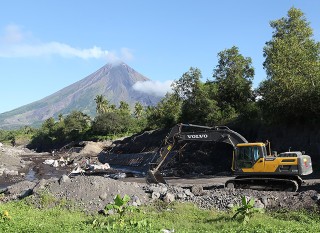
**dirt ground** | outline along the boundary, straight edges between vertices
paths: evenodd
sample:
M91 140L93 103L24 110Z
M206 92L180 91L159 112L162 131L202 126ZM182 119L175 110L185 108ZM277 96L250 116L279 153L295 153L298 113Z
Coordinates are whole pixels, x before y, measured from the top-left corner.
M224 183L231 177L222 173L218 175L206 175L195 173L191 176L178 177L172 176L166 178L168 184L148 185L143 177L139 177L127 172L112 168L104 171L94 172L83 172L76 175L70 175L71 171L83 163L93 163L98 165L98 154L111 142L99 144L86 141L78 151L69 150L56 153L53 157L52 153L35 153L24 148L14 148L2 145L0 149L0 172L3 171L0 177L0 192L5 194L0 201L7 201L25 198L29 195L34 204L41 207L40 196L44 193L50 194L58 200L70 200L79 208L89 213L101 212L105 205L112 202L116 194L122 195L127 194L131 197L131 204L136 206L149 203L158 199L168 202L174 201L191 202L202 208L211 209L225 210L239 204L242 196L256 199L256 207L268 209L287 209L291 210L304 209L318 210L320 202L320 175L315 173L305 178L303 185L298 192L285 192L232 189L224 189ZM60 165L56 167L43 162L50 160L57 160L61 158L70 158L70 165Z

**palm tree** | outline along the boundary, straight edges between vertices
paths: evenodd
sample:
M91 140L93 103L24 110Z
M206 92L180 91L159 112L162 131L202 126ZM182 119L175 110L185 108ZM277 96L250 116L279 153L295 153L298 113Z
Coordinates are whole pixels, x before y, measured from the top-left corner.
M143 112L144 108L140 102L136 102L134 108L134 116L138 119L141 117Z
M97 114L101 114L105 113L109 111L109 101L102 95L97 95L95 99L94 99L96 103L96 110Z

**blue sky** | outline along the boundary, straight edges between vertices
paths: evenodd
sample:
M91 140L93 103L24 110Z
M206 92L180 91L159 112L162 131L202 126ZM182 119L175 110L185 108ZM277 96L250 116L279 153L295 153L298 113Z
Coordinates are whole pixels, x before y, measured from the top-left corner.
M316 0L227 0L223 1L209 0L163 0L159 1L131 0L94 0L88 1L70 0L66 1L58 0L51 1L41 0L2 0L0 10L0 113L5 112L43 98L89 75L107 63L120 59L139 72L159 84L179 79L191 67L198 67L202 72L204 80L212 78L212 72L217 64L217 53L236 45L244 57L251 57L256 71L254 82L255 88L266 76L262 66L264 44L272 38L272 31L269 22L286 16L289 9L293 6L302 10L314 31L314 39L320 41L320 1ZM165 89L164 84L159 89Z

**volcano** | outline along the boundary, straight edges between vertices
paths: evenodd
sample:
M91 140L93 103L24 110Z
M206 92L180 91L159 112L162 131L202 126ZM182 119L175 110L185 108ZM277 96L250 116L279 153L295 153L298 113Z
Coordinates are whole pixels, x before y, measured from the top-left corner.
M86 77L42 99L4 113L0 114L0 128L5 129L12 129L27 125L34 126L39 126L45 120L51 117L57 119L59 114L66 115L75 110L80 111L92 117L94 117L96 113L96 104L94 99L98 95L103 95L112 104L119 105L120 101L125 101L131 106L138 102L145 106L155 105L160 99L159 97L137 91L133 87L134 83L149 81L151 80L139 73L123 62L121 63L113 64L109 63L99 69Z

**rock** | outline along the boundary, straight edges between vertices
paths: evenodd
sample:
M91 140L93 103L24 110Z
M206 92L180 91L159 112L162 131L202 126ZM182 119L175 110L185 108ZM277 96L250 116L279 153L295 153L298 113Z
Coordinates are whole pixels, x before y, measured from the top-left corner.
M8 188L4 188L0 189L0 194L4 193L8 191Z
M175 201L175 196L174 195L170 193L166 193L166 194L163 199L163 201L167 203L171 203L171 202Z
M319 201L320 199L320 194L318 194L311 197L311 198L316 201Z
M185 199L186 198L186 194L184 193L178 193L177 196L178 199Z
M156 192L161 194L159 195L165 195L168 190L168 189L165 185L161 184L157 184L159 185L151 185L149 188L150 192L153 192L151 193Z
M19 174L19 172L14 170L6 170L8 169L4 170L3 174L7 176L18 176Z
M24 191L17 197L20 199L22 199L33 194L33 190L31 189L29 189Z
M174 229L171 230L167 229L161 229L161 232L166 233L174 233Z
M116 174L111 174L107 176L113 179L122 179L126 178L126 173L118 173Z
M59 165L58 161L56 160L55 160L52 165L54 167L58 167Z
M232 209L234 206L235 205L231 203L227 205L228 210L229 209Z
M194 195L198 196L203 194L203 187L199 185L194 185L193 187L192 185L191 191Z
M61 176L61 178L59 180L59 184L66 183L70 183L71 181L71 179L66 175L65 175Z
M17 197L23 197L31 194L33 189L35 185L35 183L30 181L21 181L21 182L14 184L8 187L8 191L7 189L6 193L12 195L13 200L14 199Z
M266 206L259 200L257 200L254 205L255 208L259 208L262 209Z
M191 197L195 195L188 189L185 189L184 192L187 196L191 196Z
M53 164L55 160L51 159L48 159L44 161L43 164L50 165L52 165Z
M151 197L153 200L158 199L159 199L161 195L160 194L159 192L153 192L151 196Z
M132 198L133 205L136 206L140 206L141 205L141 201L140 201L139 197L134 195Z
M35 186L33 189L34 194L35 193L39 191L40 190L44 189L46 184L47 184L47 180L43 179L41 179Z
M265 206L269 205L268 204L268 198L267 197L263 197L262 196L261 201L264 205Z
M7 169L5 168L0 168L0 176L4 174L4 171Z
M108 193L104 193L100 195L99 198L104 201L105 200L106 200L108 195L106 194Z

